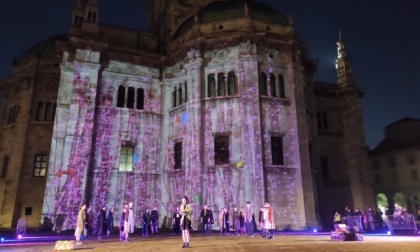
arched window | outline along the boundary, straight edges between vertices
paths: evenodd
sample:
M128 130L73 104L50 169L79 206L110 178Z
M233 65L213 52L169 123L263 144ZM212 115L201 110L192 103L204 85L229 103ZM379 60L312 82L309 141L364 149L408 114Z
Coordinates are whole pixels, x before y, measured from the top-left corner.
M55 119L56 109L57 103L54 103L53 106L52 121L56 120Z
M181 105L183 103L182 99L183 101L182 92L182 86L183 85L179 84L178 89L177 104L177 105Z
M277 97L276 83L276 79L274 74L270 74L269 77L270 75L270 86L271 96L273 97Z
M188 100L188 94L187 89L188 91L187 86L187 81L185 81L184 84L184 102L186 103Z
M286 98L285 92L285 88L284 79L283 75L279 75L278 81L279 80L278 86L279 92L279 97L282 98Z
M44 103L42 102L38 102L36 117L36 121L41 121L43 117L44 113Z
M219 73L217 79L217 90L218 96L225 96L225 78L224 73Z
M215 95L215 86L216 84L215 79L215 75L213 74L209 74L208 77L208 85L207 90L208 88L207 92L208 91L207 97L214 97Z
M259 91L260 95L267 95L267 75L263 72L261 72L260 77L259 87Z
M172 104L174 108L178 105L177 104L176 95L177 91L176 86L172 92Z
M127 101L127 108L131 108L132 109L134 108L135 96L135 89L134 87L130 87L128 88Z
M228 94L229 96L238 94L237 93L236 88L236 77L234 72L232 71L231 70L228 74Z
M53 109L52 104L51 102L47 102L46 105L45 110L44 121L51 121L52 117L52 111Z
M118 91L117 103L117 107L121 107L121 108L125 107L125 88L123 86L119 86Z
M137 104L136 108L140 110L143 110L144 108L144 90L143 88L139 88L137 91Z

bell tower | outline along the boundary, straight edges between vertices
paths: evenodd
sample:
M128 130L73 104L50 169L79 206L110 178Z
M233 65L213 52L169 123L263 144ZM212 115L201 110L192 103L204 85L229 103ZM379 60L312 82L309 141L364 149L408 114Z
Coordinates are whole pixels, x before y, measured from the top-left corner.
M84 31L91 33L98 33L99 31L98 22L99 24L99 11L100 13L99 5L97 0L77 0L74 8L73 9L72 21L71 26L73 27L80 28Z
M357 86L356 81L354 77L351 64L351 60L347 57L347 52L346 52L343 40L342 39L341 32L339 29L339 39L337 43L337 57L336 61L337 79L337 84L340 86Z

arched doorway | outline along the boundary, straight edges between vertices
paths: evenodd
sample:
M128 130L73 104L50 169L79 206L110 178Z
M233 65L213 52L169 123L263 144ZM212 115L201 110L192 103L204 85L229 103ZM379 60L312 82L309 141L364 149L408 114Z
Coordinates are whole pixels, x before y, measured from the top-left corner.
M395 209L407 208L407 202L406 198L403 194L399 192L394 195L394 203Z
M389 206L388 199L386 195L382 193L378 193L380 194L377 194L376 199L378 208L383 212L383 215L385 215L385 207L388 206Z

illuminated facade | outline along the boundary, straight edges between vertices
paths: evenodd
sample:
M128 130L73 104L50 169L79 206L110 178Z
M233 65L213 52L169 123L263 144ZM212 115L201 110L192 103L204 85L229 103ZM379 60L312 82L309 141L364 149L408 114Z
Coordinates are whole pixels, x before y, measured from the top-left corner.
M73 11L73 19L67 37L56 41L56 51L60 58L59 76L54 124L49 124L50 136L44 139L51 142L46 173L46 187L38 189L45 195L35 204L37 221L52 220L59 229L74 228L78 207L86 201L95 209L103 205L112 206L119 212L124 202L133 201L138 225L144 208L156 205L160 209L162 225L166 224L163 217L170 218L183 195L190 196L196 219L203 204L208 204L216 214L221 207L243 206L247 200L253 202L256 217L260 206L268 199L275 210L276 228L304 229L317 226L320 221L331 219L333 211L346 205L369 206L373 201L371 189L362 187L367 177L362 176L367 168L367 155L362 124L360 99L362 94L354 81L341 38L338 45L337 70L337 84L319 84L312 79L318 63L310 58L307 47L295 34L292 22L267 5L252 1L146 1L150 15L148 32L134 30L99 24L99 7L95 0L78 1ZM326 199L330 193L340 194L342 202L334 204ZM22 213L22 207L15 203L13 221ZM15 201L26 202L17 195Z

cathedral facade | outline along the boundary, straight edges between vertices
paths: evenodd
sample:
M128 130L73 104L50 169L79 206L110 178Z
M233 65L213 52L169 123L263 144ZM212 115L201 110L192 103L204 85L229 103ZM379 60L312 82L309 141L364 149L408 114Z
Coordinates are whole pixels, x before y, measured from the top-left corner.
M2 201L13 204L3 207L2 226L12 225L23 214L33 218L32 224L49 222L57 229L71 229L75 227L78 208L86 201L94 212L102 206L113 207L119 214L124 202L134 201L136 223L140 226L142 213L146 207L158 206L161 217L161 225L170 227L172 213L186 194L192 202L195 220L199 220L199 211L205 203L217 214L221 208L243 207L246 201L251 201L256 218L260 206L267 200L273 205L277 228L305 229L318 226L325 220L332 219L332 213L346 206L363 208L372 206L373 200L367 174L367 151L364 140L360 99L362 94L354 79L341 37L337 45L337 84L316 83L313 78L318 62L310 58L307 47L295 34L293 22L268 5L254 1L146 1L149 15L149 28L147 32L99 24L99 6L96 0L79 0L74 7L72 22L67 35L46 41L54 41L53 50L57 58L51 57L37 45L37 50L44 52L37 60L22 62L14 67L12 77L2 83L8 100L2 104L3 120L7 126L2 128L2 165L9 171L0 182L2 190L10 192ZM11 148L13 132L34 130L33 134L18 136ZM28 66L33 66L33 75L22 77ZM340 202L331 202L331 192L340 196ZM35 181L39 184L32 189L25 181ZM29 196L35 190L36 197Z

